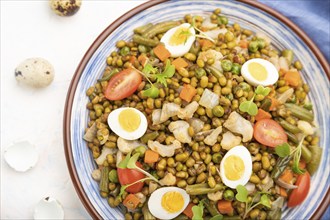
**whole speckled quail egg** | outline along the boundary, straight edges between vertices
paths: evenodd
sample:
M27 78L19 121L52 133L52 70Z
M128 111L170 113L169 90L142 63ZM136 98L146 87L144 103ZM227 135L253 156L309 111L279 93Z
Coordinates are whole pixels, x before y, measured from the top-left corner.
M23 84L34 87L38 88L47 86L53 81L54 77L54 69L52 65L46 60L42 58L30 58L25 60L16 67L15 72L15 77L17 81Z
M64 16L71 16L75 14L80 8L82 1L80 0L50 0L49 2L52 9L57 15Z

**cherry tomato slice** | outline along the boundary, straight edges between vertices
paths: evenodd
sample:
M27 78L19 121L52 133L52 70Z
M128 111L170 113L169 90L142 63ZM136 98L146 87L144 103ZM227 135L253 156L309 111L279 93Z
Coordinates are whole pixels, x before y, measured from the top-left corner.
M276 147L276 146L287 142L287 136L284 130L279 123L271 119L263 119L259 121L254 125L254 138L260 143L267 146L272 147Z
M140 74L135 70L131 68L130 68L123 70L112 77L108 83L107 87L104 92L105 97L110 100L121 100L131 95L136 91L142 80L142 78Z
M292 191L289 197L287 205L289 206L287 207L294 207L300 204L304 201L308 194L310 187L310 175L307 171L303 174L298 176L298 178L295 184L295 185L299 186L297 188Z
M137 170L133 169L125 168L117 168L118 178L121 185L125 185L133 183L145 177L145 175ZM137 193L141 191L144 185L144 182L139 182L135 184L126 188L126 191L132 193ZM141 163L137 162L136 161L136 165L141 168L143 168L142 167Z

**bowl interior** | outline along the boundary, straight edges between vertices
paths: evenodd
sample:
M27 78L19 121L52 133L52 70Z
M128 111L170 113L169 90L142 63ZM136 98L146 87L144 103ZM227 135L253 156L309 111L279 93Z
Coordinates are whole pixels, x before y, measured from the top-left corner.
M320 145L323 149L323 154L322 161L318 170L312 177L312 183L308 197L304 203L296 208L292 209L284 208L283 218L298 219L302 218L309 219L318 208L329 188L330 169L329 162L329 147L326 147L326 143L329 143L329 112L329 102L324 100L329 100L329 81L324 70L317 58L310 49L299 36L277 18L270 15L264 11L253 6L242 2L222 1L194 1L190 2L175 0L162 2L143 10L132 16L127 17L125 21L110 34L103 32L98 40L97 39L84 58L86 65L80 67L77 71L72 86L69 92L68 99L69 105L73 107L67 110L72 117L67 117L69 134L67 146L71 152L68 160L72 162L72 167L69 163L69 169L76 173L81 186L78 190L78 192L82 198L86 196L92 206L88 208L93 209L104 219L119 219L123 217L119 209L113 209L109 207L107 200L100 197L98 183L91 178L91 173L96 167L90 151L82 138L88 121L88 112L85 106L89 102L84 92L97 81L101 76L106 65L105 59L110 53L116 49L115 45L118 40L129 40L133 33L134 28L150 22L155 23L163 21L179 19L188 14L203 15L207 16L216 8L221 8L223 13L228 17L230 23L239 23L241 27L250 29L256 32L261 32L269 36L277 49L292 48L294 51L296 59L300 60L304 67L303 74L303 78L310 85L311 89L309 97L312 101L316 112L316 121L319 126L320 138Z

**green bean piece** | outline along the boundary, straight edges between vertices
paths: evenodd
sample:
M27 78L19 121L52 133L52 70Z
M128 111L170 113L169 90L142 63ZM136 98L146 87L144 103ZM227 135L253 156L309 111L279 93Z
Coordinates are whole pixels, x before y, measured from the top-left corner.
M291 64L293 60L293 55L294 57L293 52L294 51L287 49L286 49L282 51L282 56L286 58L288 61L290 66L290 64Z
M303 159L304 159L306 163L309 163L310 162L312 158L312 154L311 152L306 146L302 145L301 151L301 155Z
M228 72L231 71L232 67L232 62L229 60L222 60L221 63L221 65L224 71Z
M224 16L220 16L217 18L218 24L222 24L227 25L228 23L228 18Z
M222 72L218 69L213 66L209 66L209 64L206 68L208 71L209 72L213 75L218 79L223 76Z
M203 203L205 207L211 215L211 216L215 216L220 214L220 213L217 208L216 205L217 204L213 201L211 201L207 199L202 199L201 202Z
M237 63L233 63L232 67L231 72L236 75L240 74L241 70L241 65Z
M300 143L299 142L299 141L296 136L296 135L288 131L285 131L285 132L287 135L289 140L296 144Z
M231 200L233 200L235 195L234 196L234 192L230 189L226 189L228 190L225 190L223 195L225 200L233 201Z
M148 141L148 140L152 140L152 141L156 139L159 135L160 134L156 131L149 133L143 135L140 139L142 143L146 144Z
M178 26L180 23L176 21L165 21L167 22L162 22L154 25L150 27L146 30L143 32L142 36L146 37L147 38L151 38L157 35L158 34L163 33L174 27Z
M115 75L115 74L119 72L120 71L116 68L112 70L109 72L110 73L104 76L100 79L98 80L99 82L106 81L110 80L111 77Z
M148 208L148 204L146 201L143 207L142 206L143 219L153 220L157 220L156 219L151 213Z
M127 46L125 46L121 48L119 53L120 53L121 56L125 56L129 54L130 50L131 49Z
M312 146L308 149L311 151L312 158L311 160L307 165L307 169L311 176L312 175L315 173L319 166L321 160L322 154L323 149L318 146Z
M248 49L249 51L254 53L254 52L258 51L258 49L259 43L256 41L251 41L249 44Z
M312 122L314 120L314 116L313 113L302 107L295 104L289 103L285 103L285 106L290 110L292 115L302 120L309 121L307 122Z
M280 124L283 128L291 133L296 134L302 131L297 127L296 126L291 124L285 120L281 120L280 123Z
M136 34L142 34L148 29L152 26L154 25L150 23L147 24L136 28L134 30L135 35Z
M99 186L100 187L100 191L106 193L110 192L109 191L108 185L109 183L109 171L110 173L109 169L111 169L107 166L106 166L102 168L101 173L101 178Z
M223 188L225 187L221 184L215 184L217 185L213 188L210 188L208 184L206 183L202 183L200 184L188 185L186 188L186 192L191 195L201 195L209 193L217 192L217 191L225 189Z
M118 183L119 182L118 179L118 175L116 170L114 169L110 171L109 174L109 178L110 182L114 183Z
M159 43L159 41L158 40L150 39L144 37L140 35L134 34L133 37L133 42L134 42L138 44L142 44L146 46L154 47L158 45Z
M291 159L291 156L285 156L287 157L279 158L278 159L271 174L271 177L275 179L278 179L281 175L287 166L288 166Z

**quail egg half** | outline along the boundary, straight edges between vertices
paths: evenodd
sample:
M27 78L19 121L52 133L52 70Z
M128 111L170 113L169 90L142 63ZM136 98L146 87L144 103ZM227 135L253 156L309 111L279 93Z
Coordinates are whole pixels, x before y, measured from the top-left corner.
M119 108L111 112L108 117L108 122L110 129L120 137L127 140L135 140L143 136L147 129L148 123L147 125L147 120L144 114L138 110L134 108L126 107L122 107L124 108Z
M158 189L152 193L148 201L148 207L152 215L159 219L172 219L178 216L187 206L189 204L190 198L186 191L180 188L176 187L163 187L159 189Z
M279 77L278 71L277 70L275 66L270 62L264 59L259 58L255 58L249 60L243 64L241 71L241 73L245 80L249 83L254 86L262 85L263 86L267 86L272 85L276 83Z
M190 49L192 45L195 40L195 31L193 27L188 23L184 23L180 25L169 30L165 33L161 39L161 42L164 43L165 48L170 52L172 58L173 57L177 57L182 56L187 53Z
M242 146L236 146L229 150L225 155L220 164L220 176L221 178L223 183L227 186L235 190L238 185L245 185L249 180L252 173L252 160L250 152L248 151L246 147Z

